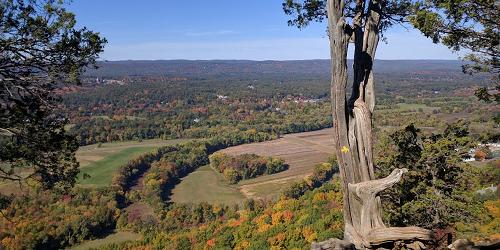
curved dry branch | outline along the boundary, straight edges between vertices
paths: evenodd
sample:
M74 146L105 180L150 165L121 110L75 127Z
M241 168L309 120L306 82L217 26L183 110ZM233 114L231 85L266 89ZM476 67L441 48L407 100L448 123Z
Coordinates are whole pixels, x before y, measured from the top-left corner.
M386 243L403 240L417 240L428 241L432 240L432 231L418 227L389 227L385 228L379 228L371 230L365 239L372 245L380 245Z
M374 199L378 193L392 186L396 183L400 181L402 175L408 171L408 170L404 168L402 169L394 169L389 176L381 179L374 180L362 182L354 184L350 183L348 186L350 192L354 193L358 197L364 202L369 201L366 199Z
M381 214L380 207L380 200L377 194L382 191L393 186L393 185L401 180L402 176L408 169L394 169L391 174L385 178L352 184L348 184L348 189L349 193L357 198L361 204L361 220L360 227L356 230L345 228L350 231L352 240L357 240L356 246L359 247L361 245L365 247L401 240L431 240L432 231L417 227L385 227L379 215ZM356 231L357 235L352 232Z

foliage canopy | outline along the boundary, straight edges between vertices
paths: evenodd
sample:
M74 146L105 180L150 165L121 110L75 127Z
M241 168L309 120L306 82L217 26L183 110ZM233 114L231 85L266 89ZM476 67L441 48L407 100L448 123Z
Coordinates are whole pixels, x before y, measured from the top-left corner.
M75 16L64 8L63 1L8 0L0 2L0 82L1 86L0 99L0 179L19 180L34 179L40 182L44 188L73 186L78 169L78 165L73 154L78 146L74 138L65 134L64 125L68 122L57 110L58 97L54 93L54 89L61 84L78 82L78 78L84 67L94 63L106 42L99 34L83 28L79 29L75 28Z

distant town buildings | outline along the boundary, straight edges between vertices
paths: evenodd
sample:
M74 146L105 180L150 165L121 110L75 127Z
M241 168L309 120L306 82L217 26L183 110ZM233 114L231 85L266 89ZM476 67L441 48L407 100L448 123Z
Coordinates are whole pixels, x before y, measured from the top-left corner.
M221 95L217 95L217 98L221 100L225 100L229 97L227 96Z

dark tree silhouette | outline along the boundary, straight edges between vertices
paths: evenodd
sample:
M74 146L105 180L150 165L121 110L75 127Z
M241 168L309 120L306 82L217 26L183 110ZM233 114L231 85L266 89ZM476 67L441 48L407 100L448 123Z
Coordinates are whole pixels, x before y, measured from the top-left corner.
M462 67L464 73L473 74L473 73L484 72L491 74L494 88L490 93L486 87L478 88L475 93L476 97L483 101L490 102L494 101L498 104L500 100L500 56L500 2L493 0L464 0L460 1L452 0L433 0L416 3L415 13L410 19L411 23L417 28L426 36L432 38L433 42L443 44L455 51L465 51L466 53L463 59L465 63Z
M75 29L75 15L66 11L62 1L48 0L1 0L0 5L0 161L0 178L21 182L31 178L40 182L43 188L65 188L73 185L79 168L74 155L78 146L74 138L65 134L64 125L68 122L57 110L58 98L53 91L58 85L76 83L83 68L94 63L106 42L99 34L85 29Z

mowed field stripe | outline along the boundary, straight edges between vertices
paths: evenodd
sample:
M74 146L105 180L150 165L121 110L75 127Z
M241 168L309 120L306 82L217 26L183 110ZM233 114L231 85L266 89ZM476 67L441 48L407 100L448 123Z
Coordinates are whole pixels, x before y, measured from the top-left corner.
M327 161L329 156L334 153L333 139L331 136L331 129L324 129L322 130L286 135L278 140L241 145L222 150L222 152L232 155L238 155L247 153L251 153L259 155L272 156L282 158L289 166L288 170L272 175L266 175L251 179L241 181L238 185L242 193L248 198L259 198L274 197L285 188L292 183L305 177L312 174L315 165Z
M105 157L101 160L93 162L86 166L81 168L78 181L78 184L83 185L99 186L103 186L110 185L113 175L119 167L125 164L130 160L144 153L153 149L155 147L133 147L131 148L127 148L122 150L117 153L112 154ZM86 178L84 176L85 174L91 176Z
M175 186L170 197L171 201L178 203L192 203L207 202L213 204L235 204L242 205L245 198L240 192L237 186L229 185L221 174L218 173L207 165L199 168L185 177L181 179L181 182Z
M77 183L81 185L98 186L106 186L111 184L112 177L118 168L142 154L150 151L156 148L167 145L171 145L188 141L190 139L175 139L169 140L153 139L151 140L145 140L140 142L136 141L116 142L90 145L79 148L76 154L77 159L81 165L79 177ZM84 178L84 174L90 175L90 178Z

